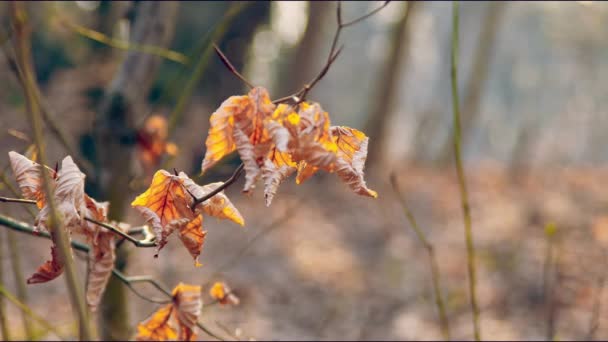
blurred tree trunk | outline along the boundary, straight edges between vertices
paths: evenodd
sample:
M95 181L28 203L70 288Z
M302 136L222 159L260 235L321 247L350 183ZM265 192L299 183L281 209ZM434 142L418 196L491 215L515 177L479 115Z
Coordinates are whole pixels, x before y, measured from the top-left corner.
M312 79L321 68L324 62L323 57L330 48L331 42L327 42L323 41L324 35L324 29L329 17L334 18L333 12L335 3L328 1L308 1L308 20L304 34L301 40L295 49L292 49L290 60L281 72L279 81L276 88L276 97L280 97L295 92Z
M101 199L110 201L109 219L122 220L127 206L131 197L128 189L131 176L132 153L135 141L135 131L143 116L147 113L145 109L147 96L161 61L155 56L131 51L127 53L123 61L106 91L98 111L92 134L94 140L93 151L88 151L96 170L94 183L89 185L91 194ZM178 6L178 2L162 1L133 2L130 41L138 43L166 47L172 38ZM100 331L102 340L127 340L131 335L126 297L124 285L112 277L106 289L100 308ZM117 251L116 268L123 271L127 263L127 253L124 247Z
M462 127L463 146L466 146L466 141L469 137L475 122L479 116L479 109L484 88L488 76L494 44L507 1L495 1L490 3L479 36L479 40L467 86L466 96L463 102L461 123ZM447 138L440 149L437 161L441 165L447 164L452 158L454 133L450 131Z
M399 76L403 74L407 60L409 43L412 29L412 25L408 23L421 4L414 1L408 1L402 8L401 16L399 20L391 30L390 35L390 49L388 57L382 66L377 78L377 93L372 101L373 104L364 131L369 137L370 141L368 153L368 165L373 165L377 162L382 160L382 155L384 148L387 124L393 119L391 113L394 105L398 96L399 86Z

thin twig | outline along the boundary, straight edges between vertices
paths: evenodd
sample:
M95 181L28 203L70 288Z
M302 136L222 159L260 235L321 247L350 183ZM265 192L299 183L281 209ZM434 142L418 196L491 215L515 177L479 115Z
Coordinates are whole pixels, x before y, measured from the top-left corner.
M88 217L84 217L84 221L85 220L105 228L127 240L134 244L137 247L147 248L156 246L156 242L148 241L149 237L147 235L143 241L135 239L135 238L115 227L107 223L101 222L94 219ZM20 199L18 198L12 198L0 196L0 202L16 203L27 204L36 204L35 200ZM144 232L143 228L139 228L134 232L140 233Z
M132 243L137 247L142 247L144 248L153 247L157 246L155 242L141 241L134 238L128 234L113 226L107 223L101 222L85 216L85 220L105 228L122 237Z
M337 28L333 38L331 46L326 63L317 75L308 83L295 93L273 101L275 104L284 102L292 99L297 104L305 101L306 97L312 88L326 75L334 61L336 60L342 50L343 46L337 48L339 39L342 29L351 26L364 20L374 15L388 5L390 1L386 1L378 8L360 17L344 23L342 18L341 1L338 1L336 11Z
M0 202L14 203L31 204L36 204L36 201L34 200L21 199L17 198L0 197Z
M244 169L244 165L245 164L241 163L234 172L228 180L227 180L221 185L206 195L200 198L196 198L192 193L191 195L194 199L190 209L194 212L197 205L202 203L214 196L223 190L228 187L238 179L242 173Z
M247 85L250 89L254 88L253 84L247 80L244 76L240 74L223 53L215 43L213 43L213 47L215 51L218 55L225 66L238 78Z
M445 340L450 340L449 324L443 299L441 293L440 284L441 284L439 268L433 245L428 240L425 234L418 225L413 214L407 205L404 197L399 188L395 173L393 172L390 176L390 180L393 188L398 198L402 208L409 222L417 237L427 252L431 269L431 274L435 300L439 316L441 331Z
M476 341L481 341L481 336L479 320L480 313L478 305L476 292L477 278L475 263L475 251L472 228L470 208L461 152L461 145L462 139L461 134L460 109L459 104L457 68L458 62L459 11L459 5L458 1L454 1L452 10L453 14L452 31L451 66L451 82L452 94L454 138L454 151L457 174L461 197L461 202L463 213L464 227L467 255L467 265L469 276L469 291L473 320L474 337Z
M59 22L78 34L90 39L107 45L114 48L129 51L135 51L155 55L180 64L187 65L190 63L188 57L181 53L158 46L133 43L110 37L102 33L85 27L72 22L62 16L57 16Z

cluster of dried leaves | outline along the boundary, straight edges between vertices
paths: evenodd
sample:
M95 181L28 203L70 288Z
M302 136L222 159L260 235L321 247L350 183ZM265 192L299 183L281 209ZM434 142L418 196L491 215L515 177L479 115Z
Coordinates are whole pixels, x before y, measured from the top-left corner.
M58 171L52 169L45 166L51 176L54 190L54 201L58 211L62 216L63 226L69 234L78 234L84 237L92 248L89 257L87 279L86 300L92 310L96 309L112 271L115 259L115 236L113 232L85 220L85 216L101 222L107 222L108 202L99 203L84 192L84 182L85 176L79 169L70 156L64 158ZM50 212L50 207L42 187L42 166L18 153L11 151L9 154L11 166L24 198L36 201L37 206L40 210L35 220L35 228L39 230L43 229L53 233L49 228ZM57 246L53 245L51 249L51 260L46 262L27 280L28 284L41 283L56 279L63 271L64 261L60 259L57 250Z
M329 116L318 103L308 102L275 105L264 88L255 87L247 95L230 97L211 116L209 134L206 142L207 150L201 169L206 171L228 154L237 149L246 171L244 192L252 192L259 177L263 179L266 205L269 206L281 182L297 171L296 182L300 184L320 170L335 173L358 194L377 198L377 193L366 186L363 170L367 154L368 137L356 129L331 125ZM88 267L86 298L91 309L96 310L113 269L115 259L116 233L103 227L98 223L109 223L126 233L128 225L107 221L109 202L99 203L84 192L84 176L70 156L64 158L58 171L41 165L15 152L9 152L11 165L24 198L35 201L40 211L35 220L36 230L44 229L54 234L49 223L51 208L43 190L42 167L46 168L51 176L54 200L64 228L68 233L83 236L91 246ZM154 175L150 186L131 203L154 231L157 254L166 244L169 236L175 232L194 259L196 267L201 265L198 260L207 233L203 228L204 214L244 225L243 217L222 191L202 201L225 183L220 182L199 186L183 172L173 174L165 170L158 170ZM201 286L179 284L173 291L171 304L162 307L138 326L137 340L191 340L195 338L194 330L202 307ZM176 150L167 142L166 125L153 116L140 134L143 160L148 166L157 164L162 154ZM40 267L28 280L29 284L46 282L56 278L63 272L64 261L59 258L56 245L51 246L52 258ZM209 295L219 303L237 305L239 300L225 283L217 282L210 288Z
M247 193L254 188L256 182L261 176L264 182L264 193L267 207L269 206L281 182L297 170L296 182L300 184L320 170L334 172L358 194L377 198L377 193L366 186L363 170L367 155L368 137L358 130L341 126L331 126L329 115L321 107L318 103L302 102L293 106L282 104L276 105L271 101L267 90L261 87L255 87L247 95L230 97L211 115L209 132L206 142L206 154L202 164L202 172L206 171L228 154L237 150L244 164L246 175L246 180L243 191Z

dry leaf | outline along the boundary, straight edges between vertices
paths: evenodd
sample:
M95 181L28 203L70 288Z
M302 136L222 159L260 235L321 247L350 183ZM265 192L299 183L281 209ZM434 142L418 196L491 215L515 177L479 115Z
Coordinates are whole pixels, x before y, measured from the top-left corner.
M200 213L197 217L190 221L185 224L180 225L179 229L179 235L180 239L184 245L188 250L193 258L195 262L195 266L201 266L198 260L198 258L202 250L202 247L204 243L207 232L203 230L202 224L203 222L203 217Z
M174 289L172 293L172 303L166 306L162 307L146 320L138 325L138 332L136 336L136 340L146 340L165 341L170 340L191 341L196 338L195 329L202 309L201 288L202 287L180 283Z
M201 265L198 261L206 235L202 227L203 213L221 218L229 219L242 225L243 219L239 212L222 192L217 194L210 199L199 205L195 213L190 210L190 205L194 200L193 196L199 198L206 195L222 183L214 183L201 187L194 183L183 171L177 176L172 175L166 171L161 170L156 173L149 189L134 200L132 204L142 215L152 228L157 238L157 251L163 248L171 234L177 230L181 241L188 250L194 259L196 267Z
M281 140L276 143L284 145L284 131L289 132L290 136L288 144L288 149L293 161L298 163L296 181L299 185L319 170L335 173L358 194L377 198L377 193L367 188L364 179L363 169L367 155L368 136L355 129L339 126L331 126L329 115L323 111L319 104L303 102L299 106L297 114L288 107L278 107L273 116L272 123L268 123L269 130L273 132L272 137Z
M265 123L275 109L275 105L271 101L267 90L261 87L255 87L245 96L234 96L225 101L217 111L213 113L210 119L210 128L206 143L207 151L202 164L202 172L206 171L226 155L237 149L242 161L245 165L246 177L245 192L250 191L255 186L255 182L259 176L263 157L266 155L271 143Z
M137 155L146 170L153 170L159 165L161 158L164 154L175 155L178 153L178 149L176 145L167 141L168 137L168 124L166 118L161 115L150 115L145 121L142 127L138 132L137 137L138 148L137 151Z
M231 292L231 290L225 283L221 282L215 282L209 291L210 296L219 302L220 304L225 305L229 304L232 305L238 305L240 302L239 298L235 294Z
M31 277L27 279L27 284L43 283L54 279L63 273L63 263L60 259L58 253L57 248L54 244L51 248L51 260L47 261L41 266L38 269Z
M197 286L180 283L174 289L172 293L174 306L176 308L177 320L180 330L178 339L187 341L194 340L195 336L194 330L196 326L202 309L201 286Z
M196 213L201 213L201 208L203 213L222 219L228 219L242 226L244 225L244 219L238 210L231 202L224 192L223 190L206 201L197 205L196 209ZM197 198L202 198L224 184L222 182L216 182L201 186L197 184L184 173L182 171L179 175L183 180L183 184L189 194L193 195Z
M95 235L96 243L90 240L91 250L89 254L86 294L86 302L94 313L99 304L113 270L116 257L115 252L115 235L110 232L101 232Z
M137 331L136 340L141 341L162 341L177 340L177 330L171 325L171 316L174 310L173 305L169 304L156 311L154 314L145 321L138 324Z
M23 198L31 200L35 200L39 209L43 208L45 204L45 196L42 185L41 165L32 161L26 157L16 152L12 151L9 154L10 163L17 182L21 190ZM49 171L49 175L54 179L56 175L54 170L47 167L45 168Z

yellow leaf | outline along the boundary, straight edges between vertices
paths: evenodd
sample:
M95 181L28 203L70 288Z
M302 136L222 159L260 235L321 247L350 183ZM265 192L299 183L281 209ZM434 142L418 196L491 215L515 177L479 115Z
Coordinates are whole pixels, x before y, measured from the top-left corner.
M200 213L202 207L202 212L208 215L216 217L220 219L228 219L242 226L244 225L244 220L237 208L236 208L225 194L224 191L221 191L204 202L197 205L196 212ZM178 176L183 179L183 183L188 193L198 198L201 198L206 196L213 191L224 184L223 182L216 182L201 186L197 184L184 173L182 171Z
M170 323L171 315L174 309L172 304L163 307L156 311L152 316L142 323L138 324L137 331L136 340L141 341L165 341L178 339L177 333L176 329L172 327Z
M209 291L210 296L216 300L223 305L229 304L234 305L238 305L240 302L239 298L237 297L225 283L221 282L215 282Z
M198 258L202 250L202 247L204 243L207 232L203 230L202 224L203 220L202 213L189 222L183 225L179 229L179 236L181 241L191 254L195 261L195 266L201 266L198 260Z
M179 336L179 340L191 341L195 338L194 330L196 326L202 309L201 286L189 285L181 283L173 289L173 304L176 309L178 325L180 329Z
M236 112L251 111L253 108L253 104L249 96L232 96L222 103L220 107L210 116L210 126L206 143L206 153L201 167L203 172L205 172L225 156L236 149L233 136L234 123L235 119L234 117Z
M160 220L160 223L163 227L173 220L182 218L188 215L188 205L182 179L164 170L158 170L153 177L152 183L148 189L142 194L138 196L131 204L134 207L142 206L148 208L156 214Z

